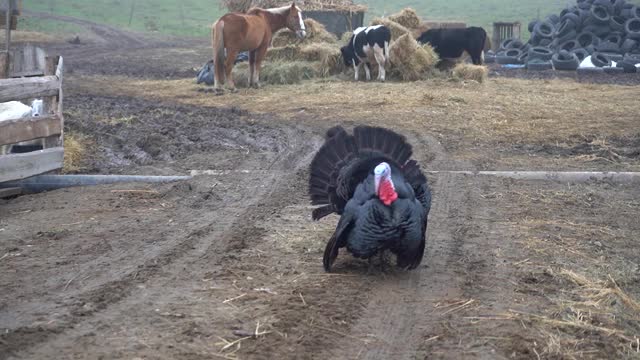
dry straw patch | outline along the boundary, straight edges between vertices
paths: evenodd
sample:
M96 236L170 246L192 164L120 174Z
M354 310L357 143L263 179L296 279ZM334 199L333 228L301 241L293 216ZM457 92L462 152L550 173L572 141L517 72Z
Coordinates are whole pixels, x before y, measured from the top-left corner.
M488 76L488 67L484 66L461 63L454 67L452 74L454 78L461 80L470 80L475 81L479 83L483 83L487 80Z
M83 168L83 164L89 154L88 149L92 148L92 141L87 137L81 134L72 132L66 132L64 135L64 146L63 173L75 173L81 171Z

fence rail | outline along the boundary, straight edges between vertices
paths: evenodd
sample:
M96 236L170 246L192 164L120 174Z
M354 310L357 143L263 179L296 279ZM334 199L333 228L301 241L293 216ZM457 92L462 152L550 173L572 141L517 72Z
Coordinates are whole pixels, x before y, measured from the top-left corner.
M13 145L24 141L41 140L44 149L20 154L0 154L0 183L22 179L62 168L64 155L63 140L62 90L63 62L62 57L47 57L40 62L45 65L42 70L43 76L4 79L0 79L0 102L31 99L43 99L44 109L42 116L30 117L0 121L0 146ZM1 59L11 59L7 56ZM0 67L7 64L0 64Z

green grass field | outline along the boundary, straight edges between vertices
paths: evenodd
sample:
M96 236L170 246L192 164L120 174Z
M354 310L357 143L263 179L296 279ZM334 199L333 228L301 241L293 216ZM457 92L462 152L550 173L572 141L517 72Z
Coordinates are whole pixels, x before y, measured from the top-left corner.
M92 1L80 0L24 0L25 9L77 17L139 31L155 31L171 35L202 37L208 36L210 24L224 13L217 0L96 0ZM367 18L374 16L388 15L407 7L415 8L423 18L431 20L461 20L468 24L481 26L490 31L492 21L522 21L526 38L526 24L539 15L545 17L552 13L557 13L568 4L575 4L570 0L432 0L359 0L369 6ZM75 28L65 26L53 21L36 23L32 20L22 18L21 23L22 29L52 32L76 32ZM629 0L635 3L640 4L640 0ZM133 15L130 19L133 4Z

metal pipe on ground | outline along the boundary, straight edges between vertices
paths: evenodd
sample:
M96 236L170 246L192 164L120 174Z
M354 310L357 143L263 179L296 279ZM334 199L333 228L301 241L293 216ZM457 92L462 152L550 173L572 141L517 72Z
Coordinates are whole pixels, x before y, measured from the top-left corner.
M426 171L426 173L433 174L444 173L466 175L474 176L478 175L493 176L518 180L536 180L578 183L592 181L609 181L622 184L629 184L640 183L640 172L588 172L570 171L566 172L554 171Z
M76 186L89 186L122 183L163 183L187 180L191 179L191 176L147 176L125 175L39 175L24 179L15 181L0 183L0 188L21 188L26 192L34 193Z

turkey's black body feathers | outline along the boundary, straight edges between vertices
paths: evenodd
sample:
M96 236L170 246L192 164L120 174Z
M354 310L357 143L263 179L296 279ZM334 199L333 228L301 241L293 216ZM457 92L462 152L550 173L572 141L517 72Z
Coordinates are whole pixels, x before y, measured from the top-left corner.
M335 126L327 131L324 145L320 149L312 161L310 169L309 194L313 205L324 205L312 211L313 220L318 220L332 213L341 215L340 221L325 250L323 263L326 271L330 271L332 264L337 256L339 248L346 247L355 257L368 258L380 251L388 249L397 255L397 263L399 267L413 269L419 265L424 254L427 219L431 202L431 194L426 178L415 160L411 160L412 148L403 136L385 128L362 126L355 127L352 136L339 126ZM392 179L399 198L389 206L384 206L375 193L373 169L384 161L391 166Z

